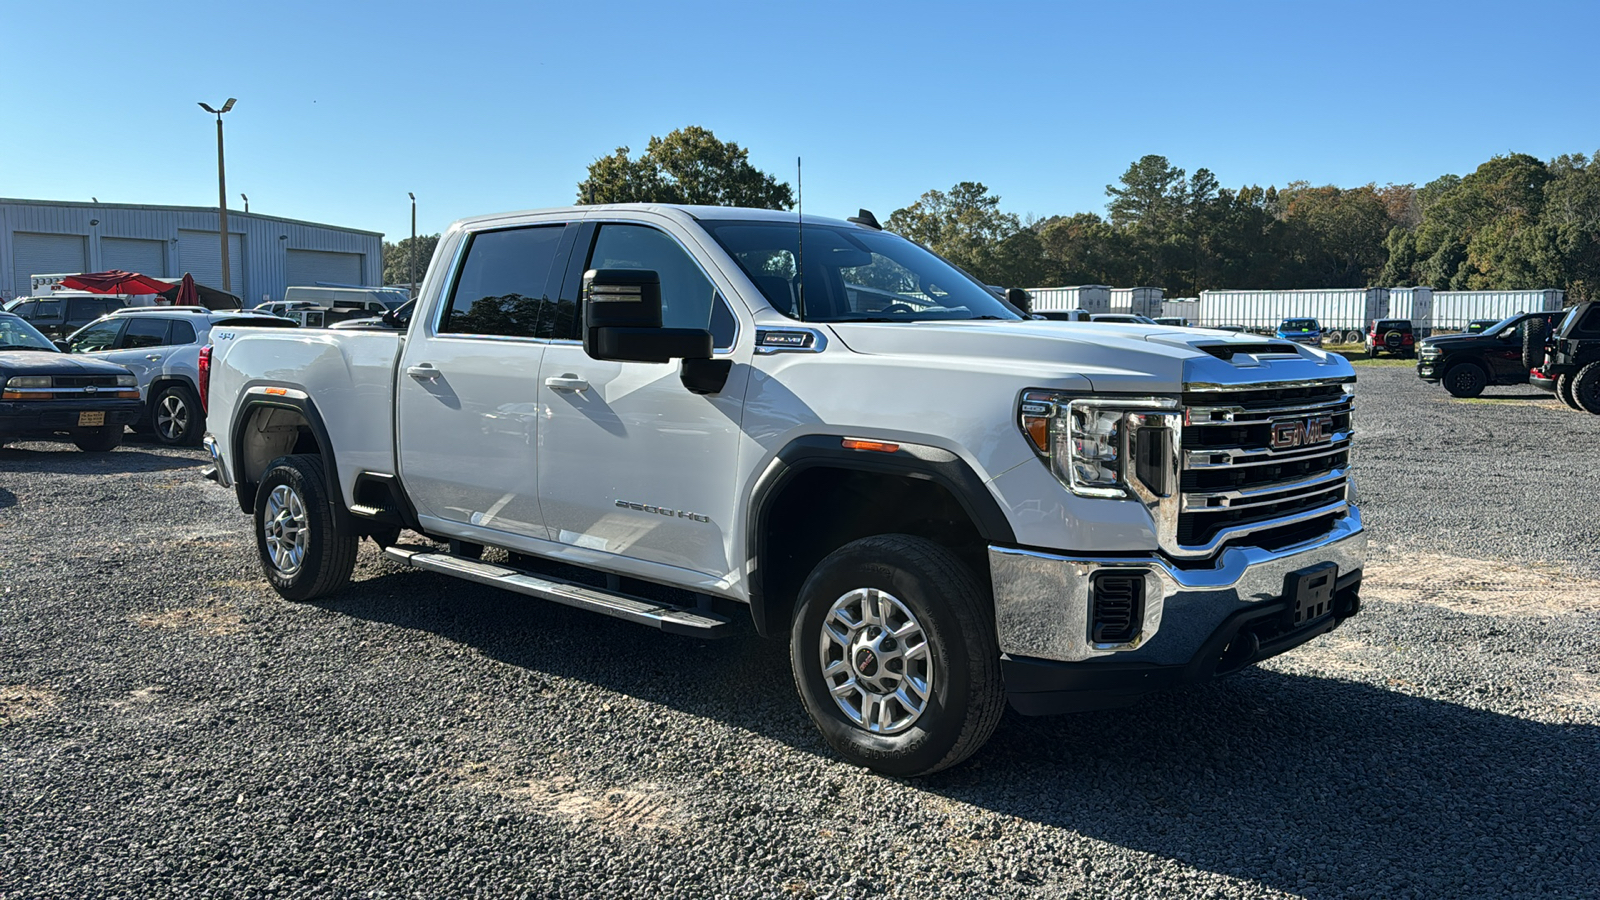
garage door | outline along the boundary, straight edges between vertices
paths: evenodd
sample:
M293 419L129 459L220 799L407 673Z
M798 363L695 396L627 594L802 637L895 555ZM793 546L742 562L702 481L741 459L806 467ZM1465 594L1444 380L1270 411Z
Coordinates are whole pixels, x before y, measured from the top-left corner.
M286 286L311 286L321 283L337 285L356 286L362 285L362 254L289 249L286 255Z
M181 272L191 273L196 281L214 288L223 289L219 232L186 231L179 230L179 261ZM231 293L241 297L245 296L243 247L241 234L229 232L229 267L231 279Z
M18 232L13 235L14 261L14 290L17 296L31 296L31 276L38 274L79 274L87 270L85 237L76 235L39 234Z
M165 241L108 237L100 239L101 267L105 270L118 269L158 277L165 277Z

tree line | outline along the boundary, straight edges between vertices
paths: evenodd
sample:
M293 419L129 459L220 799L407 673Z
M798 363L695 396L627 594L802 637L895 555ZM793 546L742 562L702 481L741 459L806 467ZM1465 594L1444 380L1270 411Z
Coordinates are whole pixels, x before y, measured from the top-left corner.
M1002 208L1001 198L979 181L960 182L947 190L931 190L886 218L885 228L924 244L990 284L1021 287L1084 284L1161 286L1169 297L1190 296L1207 289L1267 289L1417 285L1450 290L1560 288L1573 300L1600 297L1600 155L1561 155L1547 162L1525 154L1496 155L1465 176L1445 175L1424 185L1375 183L1349 188L1295 181L1283 186L1225 188L1205 167L1188 173L1160 155L1147 155L1129 165L1116 184L1106 185L1107 211L1023 218ZM577 187L576 203L661 202L792 209L796 200L790 185L750 164L747 150L697 126L653 138L637 157L626 146L595 160ZM410 239L384 245L386 283L406 283ZM418 280L439 236L418 236Z

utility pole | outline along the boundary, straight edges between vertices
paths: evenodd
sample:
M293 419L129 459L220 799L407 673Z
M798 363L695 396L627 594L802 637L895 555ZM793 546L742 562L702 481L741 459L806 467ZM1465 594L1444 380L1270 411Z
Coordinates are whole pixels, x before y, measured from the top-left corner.
M409 252L409 275L410 283L409 292L413 299L416 295L416 204L414 192L407 192L411 202L411 238Z
M225 178L224 149L222 115L230 111L236 102L235 98L229 98L220 109L215 109L203 102L198 103L204 110L216 116L219 190L219 218L222 289L227 293L232 293L229 251Z

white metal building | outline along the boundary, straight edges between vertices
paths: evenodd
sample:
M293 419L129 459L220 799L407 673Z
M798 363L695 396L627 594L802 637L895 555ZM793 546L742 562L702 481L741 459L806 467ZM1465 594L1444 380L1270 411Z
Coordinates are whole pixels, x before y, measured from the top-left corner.
M188 271L200 283L222 289L219 219L217 208L59 202L0 198L0 300L30 294L32 275L92 272L121 269L158 277L178 277ZM286 286L318 284L377 285L382 278L382 234L231 210L228 215L231 290L248 306L282 298Z

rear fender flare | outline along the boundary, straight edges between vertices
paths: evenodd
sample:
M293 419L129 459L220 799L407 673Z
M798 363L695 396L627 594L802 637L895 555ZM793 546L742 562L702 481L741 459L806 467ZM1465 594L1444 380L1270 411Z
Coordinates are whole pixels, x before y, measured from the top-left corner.
M241 508L248 513L254 512L254 491L245 489L260 482L246 475L244 451L246 427L259 409L285 409L297 412L305 422L320 447L327 494L343 526L348 515L343 500L330 433L313 400L302 391L286 389L284 394L265 394L259 389L276 386L260 383L246 385L244 392L245 400L236 407L229 429L231 461Z

